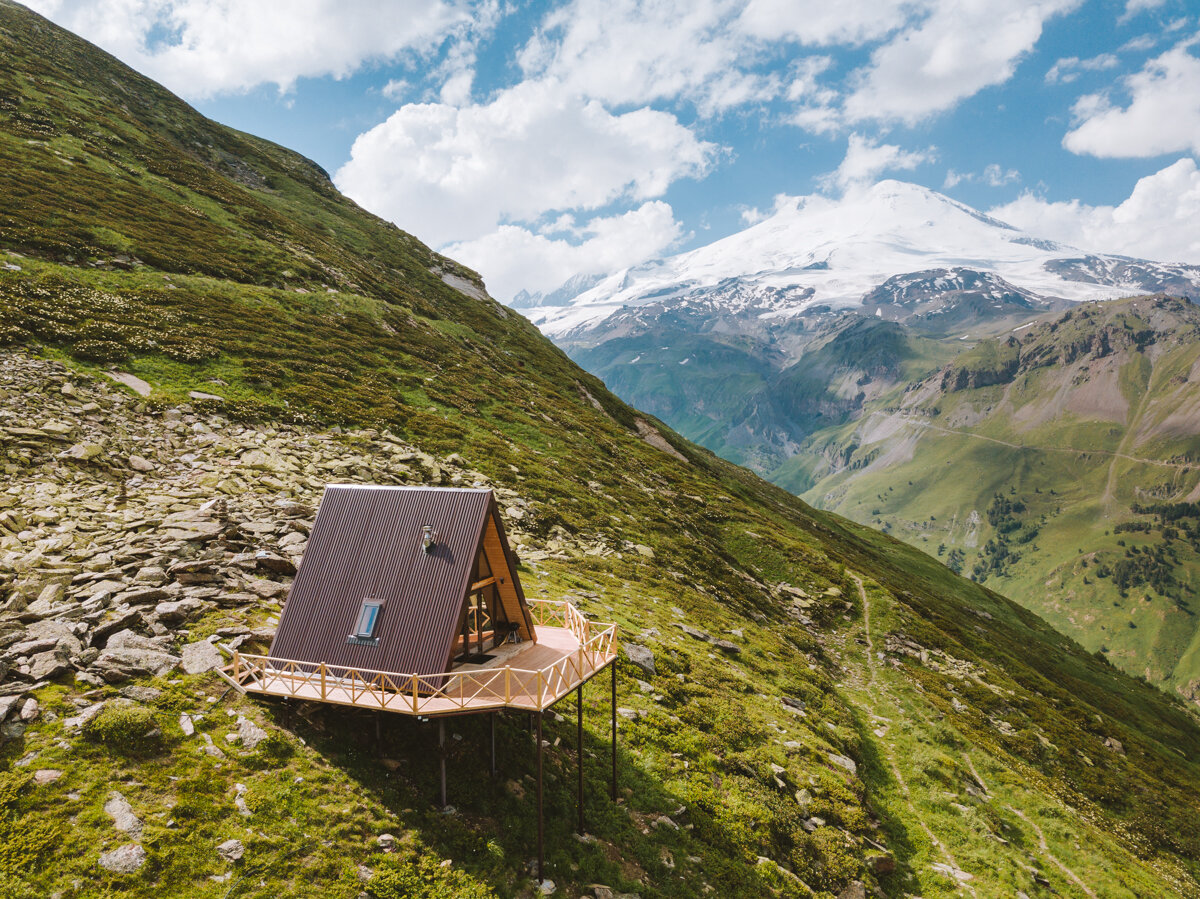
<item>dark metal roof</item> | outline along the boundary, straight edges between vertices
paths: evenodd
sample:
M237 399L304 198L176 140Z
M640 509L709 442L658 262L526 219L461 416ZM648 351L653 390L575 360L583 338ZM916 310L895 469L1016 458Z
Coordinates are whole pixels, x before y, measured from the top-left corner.
M448 671L451 649L486 523L490 517L503 532L497 506L490 489L378 487L332 485L326 488L302 563L286 603L270 653L275 658L408 674L436 674ZM376 645L357 645L346 642L356 624L364 598L384 601L375 631ZM422 547L423 527L429 525L438 534L434 548L427 554ZM507 541L503 541L513 581L523 607L524 598Z

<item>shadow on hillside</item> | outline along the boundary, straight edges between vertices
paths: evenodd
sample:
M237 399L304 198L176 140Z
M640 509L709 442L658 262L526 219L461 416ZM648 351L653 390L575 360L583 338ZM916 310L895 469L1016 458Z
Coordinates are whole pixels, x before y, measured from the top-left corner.
M396 819L396 827L419 831L421 841L462 869L496 887L502 896L517 890L532 871L537 836L536 753L530 714L520 712L499 713L496 718L496 776L490 776L490 724L486 713L445 719L447 796L452 813L439 809L438 723L335 706L311 705L289 712L280 701L266 704L276 723L304 739L309 746L375 796ZM756 855L744 834L731 833L688 799L686 781L665 781L648 774L622 741L631 723L618 717L618 803L610 801L611 755L607 685L598 683L588 690L585 702L584 784L585 840L576 836L577 802L576 709L573 696L565 697L545 719L543 737L549 744L544 753L545 876L561 885L599 883L648 897L757 896L764 892L764 880L754 869ZM767 875L767 882L782 886L779 896L810 895L809 890L781 871Z
M895 871L880 877L881 883L889 895L921 895L924 889L920 869L913 864L918 850L911 840L908 828L902 819L875 803L871 803L871 809L879 819L881 833L887 835L883 842L895 860ZM886 791L901 793L902 789L879 750L869 722L855 708L853 717L859 737L859 776L866 787L868 797L877 796Z

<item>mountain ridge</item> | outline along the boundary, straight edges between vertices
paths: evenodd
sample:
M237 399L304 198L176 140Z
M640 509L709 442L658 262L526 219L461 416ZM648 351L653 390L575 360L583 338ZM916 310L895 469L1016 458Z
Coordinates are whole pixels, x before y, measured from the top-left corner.
M538 307L532 317L544 331L561 342L593 341L602 334L605 317L648 302L697 303L735 281L759 299L759 314L786 318L821 303L836 308L854 308L893 277L919 271L964 270L1000 278L1042 301L1080 300L1124 296L1186 286L1192 292L1200 288L1200 267L1152 262L1085 252L1031 235L927 188L905 182L884 180L868 188L857 188L838 201L818 196L791 198L765 220L707 246L612 274L559 308ZM771 291L782 296L768 303Z

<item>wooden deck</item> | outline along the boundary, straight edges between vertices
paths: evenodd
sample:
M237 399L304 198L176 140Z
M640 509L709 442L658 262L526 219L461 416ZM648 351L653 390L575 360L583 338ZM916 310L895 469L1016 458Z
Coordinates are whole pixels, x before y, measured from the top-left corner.
M485 663L459 665L446 674L423 675L373 671L233 652L233 662L220 670L224 677L244 692L312 701L333 703L416 716L432 717L506 708L542 711L616 660L615 625L591 623L568 603L529 602L535 621L536 642L505 644L490 651L494 658Z

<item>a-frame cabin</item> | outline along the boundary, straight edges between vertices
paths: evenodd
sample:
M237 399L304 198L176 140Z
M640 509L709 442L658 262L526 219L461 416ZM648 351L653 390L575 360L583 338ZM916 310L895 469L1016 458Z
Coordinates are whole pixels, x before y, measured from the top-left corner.
M538 641L492 490L472 489L338 486L327 487L300 569L287 600L269 658L321 663L346 668L428 676L449 672L457 663L482 661L487 651L505 642Z
M507 707L535 711L544 709L615 661L615 625L592 623L567 602L531 602L525 597L495 497L490 489L331 485L325 490L303 560L288 597L268 657L237 654L223 672L245 691L426 716L456 714Z
M572 692L576 692L579 834L583 833L583 684L611 665L612 799L616 800L616 624L592 623L568 602L530 601L525 597L494 495L490 489L351 486L327 487L268 657L232 652L232 662L218 672L242 692L438 718L439 746L444 745L444 716L513 709L535 713L538 811L537 878L543 880L542 729L545 710ZM445 754L441 753L441 798L446 801Z

